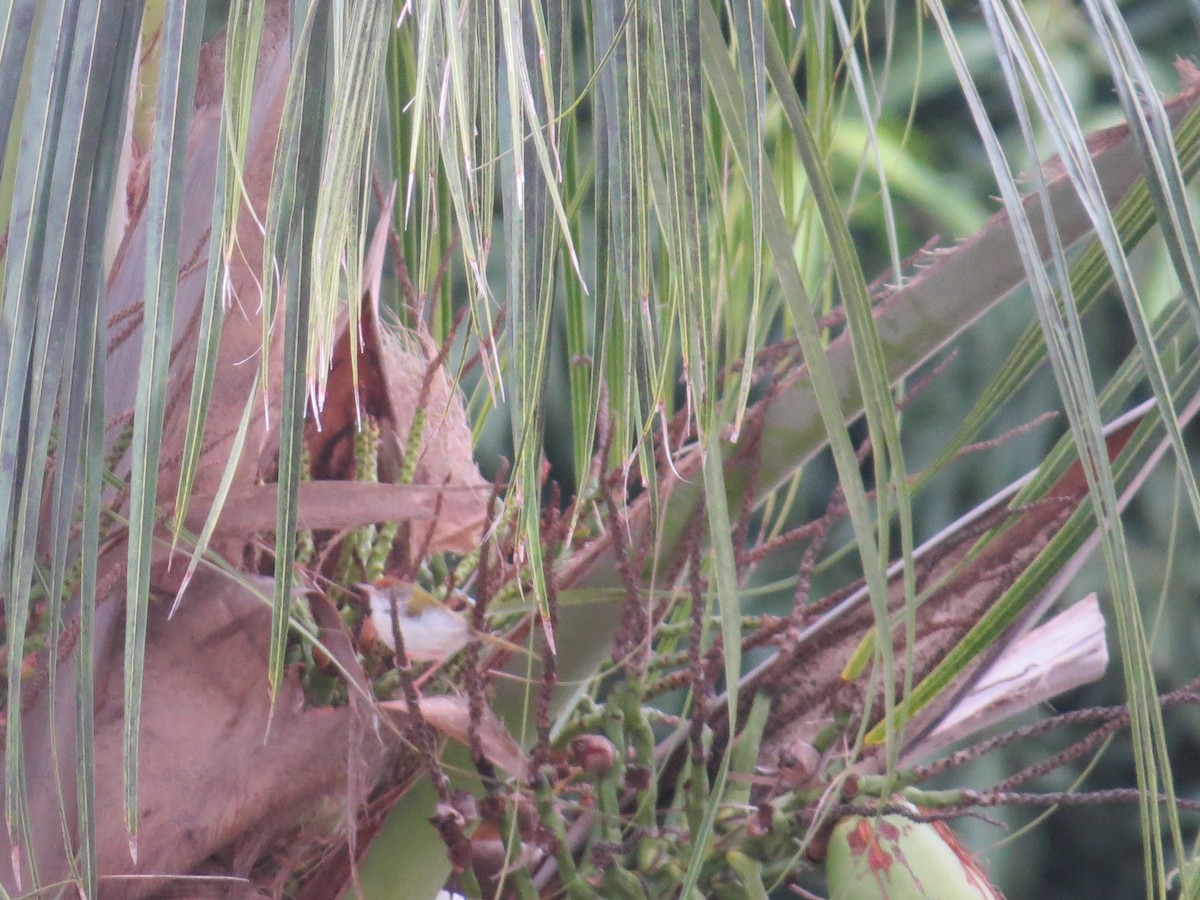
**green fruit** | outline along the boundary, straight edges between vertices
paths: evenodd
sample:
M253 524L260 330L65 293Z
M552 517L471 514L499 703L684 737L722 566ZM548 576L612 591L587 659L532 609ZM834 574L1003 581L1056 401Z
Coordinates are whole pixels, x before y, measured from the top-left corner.
M991 900L1003 900L1002 894L991 884L982 868L958 842L948 827L941 823L916 822L901 815L887 815L876 817L851 816L839 821L831 837L825 864L830 900Z

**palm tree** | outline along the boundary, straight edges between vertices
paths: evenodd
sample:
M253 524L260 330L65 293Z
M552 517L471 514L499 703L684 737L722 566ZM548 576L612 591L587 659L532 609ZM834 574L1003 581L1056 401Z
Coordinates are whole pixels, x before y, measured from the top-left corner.
M1197 242L1184 185L1197 166L1196 70L1182 64L1179 93L1160 101L1139 45L1115 3L1087 2L1081 18L1126 120L1090 136L1027 8L986 1L979 19L932 2L925 12L1001 201L994 216L975 222L979 200L938 184L891 120L909 26L898 11L836 5L502 4L16 2L9 4L0 52L5 233L0 428L0 554L6 635L4 895L74 887L87 896L147 896L188 889L304 897L430 895L449 883L474 896L756 896L822 876L832 897L893 896L911 876L938 896L998 895L942 822L984 807L1116 800L1139 805L1147 892L1164 896L1176 865L1191 879L1161 711L1193 694L1159 695L1122 511L1147 480L1174 465L1178 517L1200 509L1183 430L1196 410ZM1084 716L1090 731L1050 764L1074 761L1126 730L1135 766L1124 791L1104 795L1016 792L1038 769L970 790L930 790L929 779L993 746L948 756L951 744L1102 673L1107 621L1114 631L1126 703ZM1052 373L1061 425L1023 479L955 518L938 499L967 449L1010 466L1031 423L1003 425L1040 369ZM980 317L1016 291L1038 320L1001 337L1002 365L945 352L978 336ZM1099 368L1084 317L1109 291L1132 337L1126 357ZM1038 624L1098 546L1108 582L1103 616L1093 597ZM1153 234L1182 288L1158 291L1130 255ZM900 208L975 230L938 245L897 219ZM963 403L961 415L918 417L939 388ZM1065 723L1048 718L997 739L1012 743ZM977 81L979 47L992 59L990 89ZM1014 146L992 124L1002 99Z

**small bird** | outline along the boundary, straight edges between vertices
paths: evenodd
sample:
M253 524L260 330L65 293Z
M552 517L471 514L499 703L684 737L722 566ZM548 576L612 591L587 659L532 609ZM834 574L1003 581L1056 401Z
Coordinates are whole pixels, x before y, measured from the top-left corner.
M384 575L373 582L357 584L370 602L370 622L378 639L394 652L396 648L393 630L393 602L406 656L411 661L432 661L443 663L473 640L486 641L519 653L527 653L524 649L494 636L475 630L465 615L442 602L414 583Z
M392 651L396 649L393 628L393 602L406 654L410 661L444 661L458 652L472 639L472 629L465 616L439 601L418 585L389 576L383 576L375 581L357 585L368 597L370 608L370 621L374 628L376 637Z

